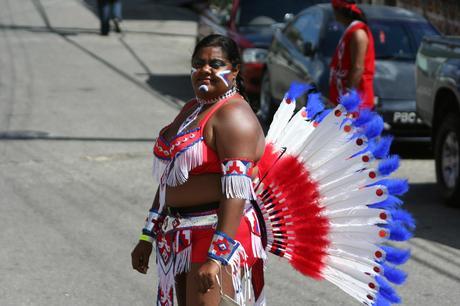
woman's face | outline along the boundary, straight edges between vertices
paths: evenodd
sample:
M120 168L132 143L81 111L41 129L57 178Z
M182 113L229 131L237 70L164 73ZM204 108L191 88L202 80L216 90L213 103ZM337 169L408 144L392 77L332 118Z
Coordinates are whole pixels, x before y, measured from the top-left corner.
M200 49L192 60L192 70L191 79L193 88L197 97L204 99L211 99L219 96L223 94L232 87L235 86L236 77L239 70L239 64L237 67L233 67L229 60L227 59L226 54L222 51L221 47L215 47L211 46ZM200 86L206 85L208 90L204 91L200 90Z

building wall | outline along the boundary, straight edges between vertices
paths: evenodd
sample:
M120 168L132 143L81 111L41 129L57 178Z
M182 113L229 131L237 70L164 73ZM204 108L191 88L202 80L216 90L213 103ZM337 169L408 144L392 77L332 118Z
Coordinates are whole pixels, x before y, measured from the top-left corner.
M460 0L364 0L358 2L362 3L379 4L394 5L415 11L423 15L443 33L447 35L460 35Z

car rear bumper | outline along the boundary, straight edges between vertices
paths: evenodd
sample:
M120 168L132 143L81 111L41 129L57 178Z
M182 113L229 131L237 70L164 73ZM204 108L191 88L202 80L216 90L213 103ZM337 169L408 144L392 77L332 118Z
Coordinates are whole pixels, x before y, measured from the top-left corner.
M380 100L376 108L377 112L382 115L385 122L385 132L394 135L398 140L406 139L410 141L429 141L431 136L431 130L428 125L424 124L416 113L416 106L414 100Z

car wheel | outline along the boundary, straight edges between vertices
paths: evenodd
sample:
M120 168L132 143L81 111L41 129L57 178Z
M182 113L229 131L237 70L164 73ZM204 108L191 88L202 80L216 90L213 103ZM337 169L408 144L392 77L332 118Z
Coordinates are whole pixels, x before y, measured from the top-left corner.
M445 202L450 205L460 206L460 181L459 177L460 171L460 115L449 114L441 124L437 133L435 145L435 157L437 181L442 193Z
M274 99L272 98L268 73L266 72L262 78L261 90L260 95L260 105L259 109L257 113L258 117L265 123L270 123L272 119L275 112L275 108Z

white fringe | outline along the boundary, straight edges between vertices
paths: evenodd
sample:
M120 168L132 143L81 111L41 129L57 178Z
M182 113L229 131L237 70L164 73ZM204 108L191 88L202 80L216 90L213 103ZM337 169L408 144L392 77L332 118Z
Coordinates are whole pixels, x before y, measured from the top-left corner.
M165 299L169 298L168 294L172 288L173 292L173 300L175 295L175 276L182 273L190 271L191 266L191 262L192 246L191 244L186 248L179 253L177 253L179 248L179 235L182 233L190 239L191 235L191 230L184 230L175 232L175 238L172 246L173 250L172 249L171 257L167 265L163 266L160 252L158 246L156 250L157 254L157 261L158 279L159 287L163 291L165 295ZM161 301L156 301L159 306L159 302Z
M246 263L243 266L243 275L241 275L241 260L242 258L245 263L247 261L247 255L244 249L241 244L240 244L236 252L235 252L230 260L229 265L232 271L232 281L235 294L234 298L240 306L247 305L247 301L250 301L252 298L252 292L251 279L248 267Z
M155 156L153 158L152 175L158 184L159 183L161 182L161 177L163 174L168 164L168 161L166 160L161 159Z
M250 177L243 175L225 175L227 176L222 176L221 180L222 186L222 192L226 198L237 198L242 199L251 200L256 198L253 187L252 180Z
M185 249L178 253L179 249L180 236L181 232L185 235L187 240L191 241L191 231L189 230L181 230L183 231L178 231L176 232L176 236L174 242L174 252L176 255L174 265L174 273L175 275L190 271L191 266L191 262L192 246L191 244Z
M185 183L188 179L190 170L203 164L203 140L201 139L196 142L174 158L170 163L174 163L169 166L166 175L167 177L166 182L168 186L174 187Z
M251 239L252 251L253 255L257 258L262 258L260 259L267 260L267 256L264 248L263 247L261 237L257 235L252 232L252 229L256 224L259 229L259 233L261 231L260 228L257 217L254 210L252 209L245 214L246 219L247 218L251 225Z
M260 294L258 299L255 302L254 306L266 306L266 302L265 291L264 293L265 289L265 287Z

